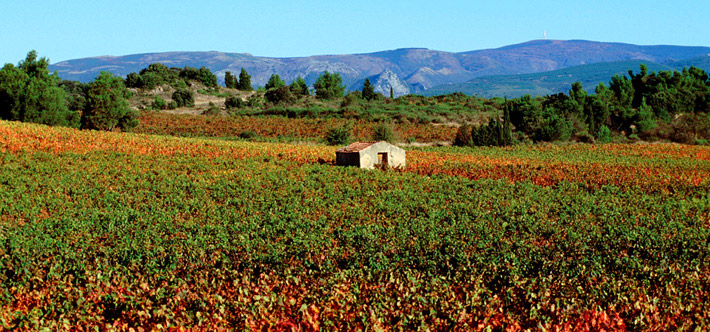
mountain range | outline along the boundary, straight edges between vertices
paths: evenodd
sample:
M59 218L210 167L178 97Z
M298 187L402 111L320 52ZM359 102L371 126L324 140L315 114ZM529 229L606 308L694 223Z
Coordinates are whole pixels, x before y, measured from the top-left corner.
M534 40L527 42L498 48L455 53L419 48L408 48L364 54L338 55L323 55L287 58L262 57L244 53L204 52L174 52L150 53L120 56L103 56L69 60L50 65L50 70L58 72L60 78L87 82L92 80L103 70L125 77L130 72L137 72L153 63L159 62L171 67L206 67L216 74L222 84L226 70L238 74L243 67L252 75L252 85L263 86L271 75L276 73L288 83L300 75L311 85L323 71L340 73L348 90L360 89L366 78L370 79L376 91L388 95L391 86L395 95L444 93L460 91L488 96L510 93L509 98L521 93L545 94L565 91L573 81L568 80L597 82L595 75L607 83L612 73L623 73L630 69L638 70L639 63L646 63L650 70L673 69L693 65L710 70L710 47L672 46L668 45L650 46L577 40ZM500 87L500 83L509 81L509 86ZM550 72L547 76L529 75Z

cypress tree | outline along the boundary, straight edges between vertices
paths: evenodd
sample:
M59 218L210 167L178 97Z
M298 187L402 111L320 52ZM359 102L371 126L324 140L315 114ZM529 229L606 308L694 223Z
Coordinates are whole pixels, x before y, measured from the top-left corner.
M362 91L362 99L370 101L371 100L375 98L375 95L374 88L371 84L369 78L366 78Z
M251 83L251 77L243 67L239 76L239 80L237 84L237 89L243 91L252 91L253 89Z
M229 71L226 71L225 76L225 86L228 88L235 88L236 86L236 77L232 75L233 74Z

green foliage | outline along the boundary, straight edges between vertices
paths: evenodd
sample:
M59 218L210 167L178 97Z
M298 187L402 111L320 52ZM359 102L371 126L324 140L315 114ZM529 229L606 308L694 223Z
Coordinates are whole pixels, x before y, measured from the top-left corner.
M272 74L268 80L268 81L265 86L265 88L267 91L271 89L275 89L281 87L286 86L285 82L282 80L278 74Z
M227 88L236 89L238 81L238 78L233 75L232 75L231 71L226 71L225 74L225 85Z
M126 132L130 132L134 128L139 125L140 121L139 120L139 113L135 110L129 109L124 116L119 119L118 126L122 131Z
M214 103L210 102L208 108L201 113L204 115L213 116L221 114L221 111Z
M609 128L604 125L602 125L599 129L597 133L596 140L596 142L603 143L608 143L610 140L610 132Z
M547 109L544 114L538 127L532 132L532 139L536 141L566 141L570 139L573 133L573 127L570 120L560 115L556 114L553 110Z
M228 108L241 108L245 106L245 102L239 97L235 96L230 96L226 98L225 102L225 106Z
M333 128L329 130L326 134L325 138L326 142L330 145L341 145L349 143L351 140L351 135L353 123L348 122L340 127Z
M243 139L250 140L254 140L254 139L258 138L259 135L254 131L250 130L246 131L244 131L239 134L239 137Z
M227 92L220 92L219 87L210 87L212 88L203 89L196 91L200 94L213 96L218 97L226 98L230 96L232 96L233 95ZM179 90L181 89L176 89Z
M458 146L474 146L474 144L471 136L473 127L468 124L466 124L459 127L456 134L453 145Z
M284 84L278 87L274 88L268 89L264 95L265 99L270 102L274 104L278 104L283 103L288 104L294 102L296 98L292 95L290 88Z
M212 73L209 69L204 66L198 69L190 67L186 67L180 70L179 77L187 80L191 80L200 82L207 87L218 87L216 75Z
M208 87L217 87L217 78L210 70L205 67L198 69L191 67L185 67L181 69L177 68L169 68L163 64L159 63L154 63L141 70L138 74L134 73L128 74L125 80L125 86L132 88L138 88L151 90L160 85L167 84L179 88L184 88L185 83L181 83L181 80L187 80L198 81Z
M489 120L488 124L484 124L479 126L471 126L470 142L474 146L502 146L506 145L504 132L503 131L503 126L497 118L493 118Z
M304 79L300 76L298 76L292 83L290 86L291 92L293 94L298 97L305 96L309 95L308 87Z
M392 142L394 137L394 133L390 124L384 123L379 123L373 127L373 132L372 139L375 141L383 141Z
M59 87L63 89L66 95L67 105L69 110L75 111L79 111L85 109L87 93L89 85L88 84L75 81L62 80L58 85Z
M362 91L362 99L369 101L375 99L377 95L374 90L374 88L371 84L369 78L366 78Z
M243 91L252 91L253 89L251 83L251 77L244 68L241 68L241 71L239 76L239 80L237 85L237 89Z
M87 104L82 117L82 127L87 129L108 130L112 130L117 127L126 130L130 130L133 126L137 125L136 114L130 111L128 104L127 97L129 93L120 77L116 76L109 72L102 71L98 77L90 84L87 93Z
M50 62L45 58L37 58L37 51L30 51L24 60L19 63L18 68L11 64L6 64L0 71L0 119L73 127L79 127L79 114L67 107L67 94L63 88L59 86L59 78L55 75L50 74L47 68ZM73 106L82 105L80 90L77 96L71 95Z
M343 97L345 89L345 87L342 82L342 79L339 73L332 73L332 74L326 71L321 75L319 76L313 86L315 90L317 98L326 100Z
M192 91L188 90L177 90L172 94L172 98L175 103L176 101L177 107L190 107L194 106L194 94Z
M158 110L162 110L167 109L167 103L164 99L159 96L156 96L153 102L152 107L153 109Z

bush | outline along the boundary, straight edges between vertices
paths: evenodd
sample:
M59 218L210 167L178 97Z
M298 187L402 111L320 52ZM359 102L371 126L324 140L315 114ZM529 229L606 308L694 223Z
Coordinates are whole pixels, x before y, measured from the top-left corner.
M152 105L152 108L156 110L162 110L167 109L167 102L159 96L156 96L154 101Z
M473 143L471 135L472 131L472 126L467 124L458 128L456 136L454 141L454 145L459 146L473 146Z
M607 126L603 125L599 128L596 138L596 142L603 143L608 143L610 140L610 130Z
M393 131L390 125L383 123L381 123L374 126L373 131L373 135L372 137L374 141L386 141L391 142L393 139Z
M266 92L264 96L266 100L274 104L285 103L287 104L295 101L295 98L291 92L288 86L283 85L276 88L270 89Z
M225 106L228 108L241 108L245 105L244 101L240 98L235 96L230 96L226 98L225 102Z
M352 105L357 105L362 97L361 96L361 92L356 90L351 92L344 96L344 97L341 103L341 108L345 108Z
M259 135L254 131L249 130L247 131L242 131L239 135L239 137L243 139L247 139L251 140L257 138L258 138Z
M177 107L181 107L194 106L194 94L192 91L188 90L177 90L172 94L172 98L175 102L177 106Z
M132 128L136 127L139 123L138 117L139 115L137 111L130 109L129 109L123 117L119 119L118 126L121 130L126 132L131 131Z
M340 145L348 143L351 139L352 123L349 122L344 125L340 127L333 128L328 131L325 137L326 142L331 145Z

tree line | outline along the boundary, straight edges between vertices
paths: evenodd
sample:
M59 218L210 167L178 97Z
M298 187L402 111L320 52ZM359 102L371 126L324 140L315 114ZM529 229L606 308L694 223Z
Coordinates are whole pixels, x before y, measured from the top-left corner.
M597 141L605 142L610 140L610 135L615 134L633 139L666 139L677 142L706 144L710 136L710 81L708 75L701 69L693 67L679 71L648 72L646 65L641 65L639 74L629 70L628 75L615 75L608 84L601 83L597 85L593 94L588 94L579 82L573 84L567 95L562 93L534 98L529 95L503 102L504 119L501 123L515 128L514 133L504 133L512 139L501 140L498 129L500 120L496 118L485 124L477 126L461 126L455 143L459 145L508 145L521 140L544 141L562 141L573 140L585 142Z
M108 72L102 72L90 83L86 84L70 81L63 81L55 74L50 74L48 70L49 61L44 57L38 58L36 51L31 51L17 66L7 63L0 70L0 119L81 128L103 130L112 130L116 129L129 130L138 124L137 113L129 108L127 99L130 95L124 84L123 79Z
M616 137L636 139L662 139L691 144L695 143L706 144L710 137L710 80L708 74L699 68L692 67L678 71L649 72L645 65L641 65L638 73L629 70L628 75L614 75L608 84L602 83L596 86L593 94L588 93L579 82L573 84L567 94L562 93L540 97L526 96L494 103L500 115L491 118L478 125L464 125L459 128L454 144L459 145L482 146L502 146L527 141L558 141L605 142ZM130 109L127 101L131 96L129 88L150 89L167 84L176 89L169 103L157 96L153 106L162 109L194 105L193 91L187 88L197 82L211 89L218 89L217 76L205 67L171 68L156 62L137 73L130 73L125 79L103 71L90 83L64 81L48 71L49 61L32 51L16 65L6 63L0 71L0 119L101 130L129 130L138 123L136 111ZM274 105L292 105L307 95L323 100L342 99L341 111L346 112L351 104L363 102L363 107L387 99L375 91L370 81L366 79L362 90L345 94L346 88L339 73L324 71L314 82L311 89L300 75L288 85L278 74L272 74L265 86L259 89L260 98ZM251 76L242 68L238 76L225 72L225 85L229 88L252 92ZM225 104L227 108L258 107L265 105L253 105L236 96L227 96Z

